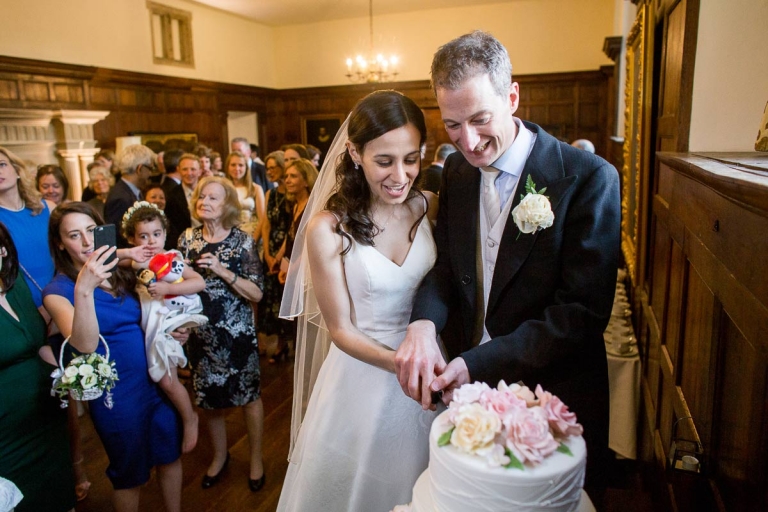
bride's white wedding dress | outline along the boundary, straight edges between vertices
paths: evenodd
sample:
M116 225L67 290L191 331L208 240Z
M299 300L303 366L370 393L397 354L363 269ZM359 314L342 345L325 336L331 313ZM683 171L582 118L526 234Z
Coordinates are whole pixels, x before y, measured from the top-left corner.
M413 484L428 465L428 434L436 413L422 410L419 404L404 395L395 375L353 358L332 345L318 376L287 472L277 511L388 512L398 504L410 502ZM361 245L353 241L351 249L343 258L346 279L352 306L352 318L357 328L375 340L394 349L402 342L409 319L414 296L418 286L435 261L436 251L429 221L426 217L420 223L405 261L399 266L380 253L375 247Z

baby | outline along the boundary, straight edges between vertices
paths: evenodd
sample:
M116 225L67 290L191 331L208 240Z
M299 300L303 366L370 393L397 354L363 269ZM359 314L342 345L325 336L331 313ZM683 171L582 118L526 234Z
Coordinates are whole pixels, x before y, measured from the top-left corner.
M151 203L138 200L124 215L122 221L122 234L131 245L144 247L145 261L132 260L131 265L138 270L139 283L136 290L141 302L142 316L142 327L144 331L149 374L153 381L158 382L181 415L184 428L182 449L184 453L191 451L196 444L198 435L198 416L194 411L187 391L177 378L177 367L184 367L188 362L180 344L169 333L179 328L203 325L209 319L202 315L202 304L197 293L205 288L205 282L201 276L184 263L178 251L164 252L168 222L164 212Z

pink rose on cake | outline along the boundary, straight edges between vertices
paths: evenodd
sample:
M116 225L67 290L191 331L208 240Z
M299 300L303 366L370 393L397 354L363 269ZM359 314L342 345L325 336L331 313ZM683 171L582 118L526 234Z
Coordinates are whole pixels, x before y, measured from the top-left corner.
M570 450L564 442L568 437L581 435L583 428L576 422L576 417L559 398L537 386L535 395L528 387L518 384L508 385L502 380L494 390L484 383L466 384L454 392L454 400L450 403L446 417L439 423L439 428L445 430L438 440L438 446L452 445L463 452L484 458L491 467L503 466L524 469L525 464L538 464L557 450L570 455Z
M544 391L539 384L536 389L536 394L540 401L541 406L547 414L547 418L551 427L554 431L557 437L565 437L582 435L583 431L583 427L577 423L575 413L569 411L568 407L557 397L548 392Z
M553 453L561 445L554 438L550 430L546 412L540 407L530 407L532 408L518 409L508 411L503 420L506 430L506 447L524 464L528 462L536 464L541 463L543 459Z

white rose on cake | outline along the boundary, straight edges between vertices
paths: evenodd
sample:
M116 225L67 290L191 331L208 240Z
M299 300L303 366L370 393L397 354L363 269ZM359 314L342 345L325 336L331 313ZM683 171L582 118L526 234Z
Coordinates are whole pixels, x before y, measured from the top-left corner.
M484 455L491 451L496 435L501 431L502 423L498 415L488 410L478 402L460 406L454 418L455 427L451 434L450 443L465 452L471 454Z

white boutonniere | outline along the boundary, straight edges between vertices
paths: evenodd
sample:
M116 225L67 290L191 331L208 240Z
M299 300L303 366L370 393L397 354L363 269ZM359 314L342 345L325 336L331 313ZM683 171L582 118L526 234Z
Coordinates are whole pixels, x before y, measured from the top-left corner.
M545 187L538 191L535 188L535 184L529 174L526 181L525 188L526 194L521 196L521 202L515 207L511 213L514 221L521 233L532 234L552 226L554 218L550 202L547 196L543 195L547 188Z

